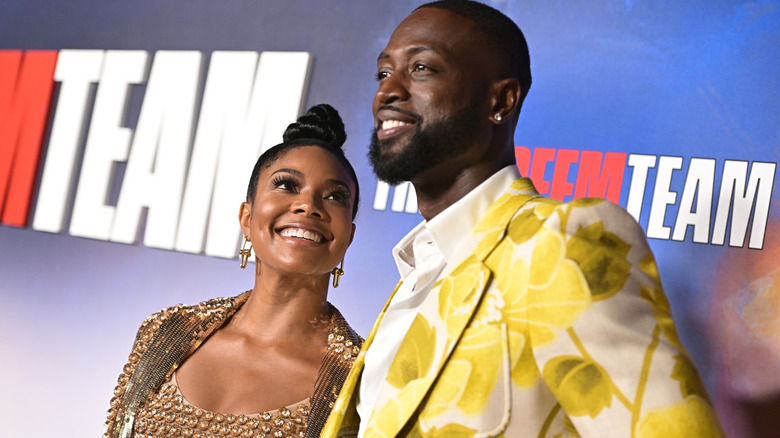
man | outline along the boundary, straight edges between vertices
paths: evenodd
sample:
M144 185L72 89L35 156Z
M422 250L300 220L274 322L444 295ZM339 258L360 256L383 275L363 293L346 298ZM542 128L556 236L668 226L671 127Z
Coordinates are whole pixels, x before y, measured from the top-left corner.
M723 436L697 374L677 337L653 258L641 229L624 210L608 202L592 199L561 203L538 196L530 181L519 175L513 158L513 136L521 105L531 83L527 45L521 32L510 19L486 5L465 1L444 1L420 6L397 27L378 59L379 86L373 105L376 128L369 155L378 177L393 184L406 180L413 182L424 221L399 243L394 253L402 279L368 337L323 432L323 436L433 436L582 437Z

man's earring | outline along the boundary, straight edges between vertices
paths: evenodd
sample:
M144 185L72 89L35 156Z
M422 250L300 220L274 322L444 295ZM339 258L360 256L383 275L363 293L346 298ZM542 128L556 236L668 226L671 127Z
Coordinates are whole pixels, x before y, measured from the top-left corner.
M502 117L501 113L497 113L494 115L494 119L497 121L501 121L503 117Z
M340 265L340 267L335 267L331 272L333 275L333 287L336 288L339 286L340 277L345 274L344 273L343 268L344 262L343 258Z
M240 266L243 270L247 265L249 258L251 254L252 246L251 241L250 243L245 235L241 250L239 251L240 257ZM246 248L247 242L249 242L249 248Z

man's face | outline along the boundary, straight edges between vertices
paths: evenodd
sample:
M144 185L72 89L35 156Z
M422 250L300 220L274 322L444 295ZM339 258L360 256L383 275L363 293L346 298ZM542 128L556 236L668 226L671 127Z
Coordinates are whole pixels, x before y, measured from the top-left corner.
M444 10L432 8L424 8L414 12L397 27L388 44L378 57L378 75L379 87L373 102L375 129L369 153L369 157L379 178L393 184L408 180L424 179L445 173L455 172L482 152L480 146L487 145L492 105L489 94L490 86L498 71L496 57L468 19Z

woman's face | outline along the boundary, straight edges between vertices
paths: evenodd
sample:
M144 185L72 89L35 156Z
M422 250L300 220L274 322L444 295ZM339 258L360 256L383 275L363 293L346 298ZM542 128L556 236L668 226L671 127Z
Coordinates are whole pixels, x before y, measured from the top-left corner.
M352 219L355 185L341 163L329 151L317 146L303 146L288 151L259 173L256 195L253 203L242 203L239 218L244 234L251 241L260 270L270 269L289 274L310 275L326 274L339 264L352 240L355 228Z

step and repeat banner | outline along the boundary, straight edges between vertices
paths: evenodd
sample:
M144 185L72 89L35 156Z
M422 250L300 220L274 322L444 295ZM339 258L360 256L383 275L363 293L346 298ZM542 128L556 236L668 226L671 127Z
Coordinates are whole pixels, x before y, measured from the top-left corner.
M341 112L348 130L347 154L356 167L363 193L355 240L347 254L341 284L329 297L364 337L398 279L390 250L420 219L413 190L407 185L391 187L376 180L365 156L372 127L371 103L376 87L376 59L396 25L420 2L310 1L75 1L5 0L0 5L0 331L0 436L100 436L109 399L141 321L162 307L237 294L253 286L252 270L239 270L237 255L241 236L236 215L256 156L281 140L282 130L310 105L328 102ZM683 341L700 370L730 437L752 437L757 423L775 420L780 393L780 212L776 182L780 145L780 7L771 2L610 0L562 2L504 0L490 3L516 20L529 40L534 80L515 135L517 165L545 195L564 200L585 196L603 197L624 206L648 233Z

